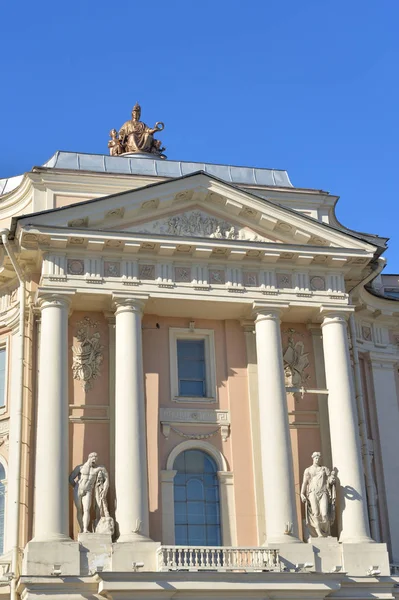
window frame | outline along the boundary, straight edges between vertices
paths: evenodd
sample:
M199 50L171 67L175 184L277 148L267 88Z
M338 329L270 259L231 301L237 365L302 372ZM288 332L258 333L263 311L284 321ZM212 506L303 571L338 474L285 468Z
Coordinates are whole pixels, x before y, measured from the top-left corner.
M217 403L216 377L215 350L214 339L214 331L209 329L172 328L172 326L169 330L170 363L171 398L173 402L186 403ZM178 364L177 344L178 340L204 340L205 376L205 396L179 396L179 389Z

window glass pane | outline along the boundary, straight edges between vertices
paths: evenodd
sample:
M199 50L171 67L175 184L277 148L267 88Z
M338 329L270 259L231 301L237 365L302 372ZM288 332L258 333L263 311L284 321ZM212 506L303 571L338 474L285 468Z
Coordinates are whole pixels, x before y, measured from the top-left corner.
M175 528L175 541L176 545L185 545L188 543L187 530L187 526L185 525L176 525Z
M0 349L0 407L5 405L5 393L6 363L6 350L7 349L4 348Z
M179 379L188 379L203 380L205 375L205 365L203 362L195 361L187 361L183 360L179 365Z
M180 454L175 461L174 468L178 471L174 480L175 508L175 536L176 544L185 544L189 546L204 545L221 545L219 500L217 472L215 461L205 453L198 450L188 450L183 453L183 459ZM175 484L178 480L179 485Z
M192 479L187 482L187 500L204 500L204 491L203 482L196 479Z
M206 488L205 491L205 497L207 502L216 502L218 501L218 497L217 490L216 488Z
M186 396L203 397L205 394L205 388L204 381L189 381L179 380L179 394L182 396Z
M174 489L174 495L175 501L180 502L185 502L186 500L186 489L185 485L183 486L175 486Z
M210 457L208 456L204 456L204 468L205 472L210 473L215 473L217 470L214 460Z
M204 470L204 454L202 451L194 450L184 451L185 459L185 468L187 473L191 474L195 473L202 474Z
M187 513L188 523L205 525L205 506L203 502L187 502Z
M188 545L206 545L206 528L201 525L188 525Z
M177 360L179 388L179 395L183 396L204 397L206 393L205 352L205 340L177 340Z
M175 523L178 524L186 524L187 522L187 506L185 502L175 502Z
M204 340L177 340L178 361L182 358L194 360L204 360L205 352L205 345Z

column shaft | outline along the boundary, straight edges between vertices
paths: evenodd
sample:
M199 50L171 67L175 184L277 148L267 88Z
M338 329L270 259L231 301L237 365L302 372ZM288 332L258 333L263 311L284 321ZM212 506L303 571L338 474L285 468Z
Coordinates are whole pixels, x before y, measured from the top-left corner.
M281 340L279 310L264 309L258 312L255 324L258 369L261 451L263 477L266 529L266 538L268 543L281 543L298 542L298 528L295 499L291 443L290 438Z
M340 541L345 542L359 542L370 541L364 478L363 473L358 426L358 419L350 361L346 319L343 315L327 313L322 324L323 344L325 363L326 379L328 391L328 405L333 466L338 469L338 475L340 495L340 506L342 517Z
M69 539L68 476L68 462L69 458L68 445L69 432L68 421L68 322L69 300L62 296L49 296L41 300L41 324L38 393L35 483L35 507L34 540Z
M120 534L119 541L138 541L149 537L148 481L146 439L146 428L143 371L141 322L143 302L130 299L125 301L118 301L116 313L115 368L115 475L116 497L116 518Z

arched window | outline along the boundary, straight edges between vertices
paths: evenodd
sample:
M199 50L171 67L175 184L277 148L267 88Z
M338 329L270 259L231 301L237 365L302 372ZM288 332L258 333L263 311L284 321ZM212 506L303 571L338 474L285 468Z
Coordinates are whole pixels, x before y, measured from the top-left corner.
M6 492L5 482L6 476L4 467L0 462L0 555L4 553L4 541L5 519L5 490Z
M178 455L174 462L173 468L177 471L174 480L175 541L175 545L204 546L221 546L221 538L219 491L216 462L209 455L202 451L193 449L184 451Z

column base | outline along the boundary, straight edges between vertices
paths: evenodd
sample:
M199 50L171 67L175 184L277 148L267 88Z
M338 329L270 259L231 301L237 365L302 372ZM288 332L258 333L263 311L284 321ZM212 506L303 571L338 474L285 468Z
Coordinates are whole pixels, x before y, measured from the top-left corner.
M135 569L134 564L140 564L139 568L140 572L153 571L157 571L157 551L161 544L160 542L148 541L131 542L118 540L117 543L112 544L111 569L114 572L130 572Z
M80 572L81 576L90 575L98 571L110 571L111 565L112 543L112 537L110 534L80 533L78 536L80 555Z
M80 561L79 544L69 538L64 539L42 541L34 539L29 542L25 548L23 557L22 568L22 574L29 576L50 576L55 574L56 570L60 576L80 576Z

